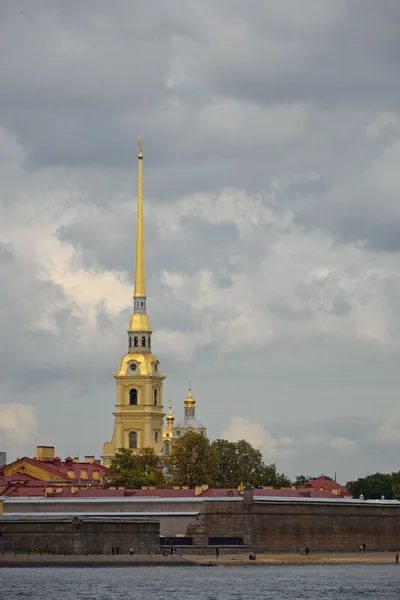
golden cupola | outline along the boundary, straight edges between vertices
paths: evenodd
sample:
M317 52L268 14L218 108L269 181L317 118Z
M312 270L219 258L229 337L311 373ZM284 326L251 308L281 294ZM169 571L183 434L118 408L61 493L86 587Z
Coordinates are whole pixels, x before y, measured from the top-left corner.
M195 411L196 399L192 395L192 391L191 382L189 381L188 389L188 393L184 400L184 419L175 424L173 428L174 434L174 438L180 437L189 431L193 431L197 433L201 433L202 435L206 435L207 431L206 426L196 419Z
M167 425L165 430L164 431L163 435L163 439L166 440L172 439L173 435L173 427L175 419L175 417L172 412L172 402L170 399L169 404L169 410L166 416Z
M185 409L190 409L195 408L196 400L192 395L191 392L191 382L189 382L188 390L188 394L186 398L184 400L184 405Z

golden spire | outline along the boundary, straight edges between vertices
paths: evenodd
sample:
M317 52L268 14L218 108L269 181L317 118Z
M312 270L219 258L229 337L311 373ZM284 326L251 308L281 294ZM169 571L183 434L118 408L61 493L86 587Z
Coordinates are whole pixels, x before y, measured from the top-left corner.
M143 187L142 168L143 160L142 145L143 135L140 134L139 139L138 168L138 198L137 221L136 246L135 282L134 283L134 296L140 298L146 298L145 258L144 235L143 201Z
M172 440L173 436L173 427L175 418L172 412L172 402L170 398L169 403L169 409L168 413L166 417L167 422L167 426L163 433L163 440Z
M172 412L172 402L170 398L169 403L169 409L166 419L168 423L168 428L172 427L172 423L174 422L175 418Z
M191 394L191 382L189 379L188 386L188 395L184 400L184 404L185 408L192 408L195 406L196 400Z

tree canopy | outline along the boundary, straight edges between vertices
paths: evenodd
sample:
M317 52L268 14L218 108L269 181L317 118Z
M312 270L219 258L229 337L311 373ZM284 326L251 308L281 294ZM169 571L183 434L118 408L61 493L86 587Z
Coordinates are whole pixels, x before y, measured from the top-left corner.
M371 499L379 499L383 496L387 499L400 498L400 472L396 472L389 474L377 473L352 481L347 482L345 486L355 499L363 495L366 500Z
M244 439L234 443L220 438L212 442L202 435L190 432L174 442L168 464L168 470L174 484L192 486L203 484L221 488L237 487L241 484L250 484L254 486L267 486L278 487L292 485L288 477L278 473L274 464L268 465L264 464L261 452Z
M244 439L234 443L219 438L213 442L203 435L191 431L174 441L167 463L168 474L165 478L161 460L152 448L142 448L135 454L129 449L120 448L113 458L106 477L108 487L112 486L130 488L140 488L144 486L163 487L167 484L194 487L202 484L222 488L235 488L242 484L250 484L256 487L266 486L277 487L291 486L291 482L288 477L277 472L275 463L268 465L264 463L261 452Z
M168 459L168 471L169 475L172 479L173 484L181 486L186 485L192 487L203 484L211 485L215 478L218 467L218 455L216 451L205 436L193 432L189 432L174 441L171 452Z
M139 450L138 454L133 454L132 450L124 448L119 449L113 458L109 469L106 476L107 480L107 486L125 487L133 489L145 486L161 486L164 482L164 477L160 460L153 448L147 447Z

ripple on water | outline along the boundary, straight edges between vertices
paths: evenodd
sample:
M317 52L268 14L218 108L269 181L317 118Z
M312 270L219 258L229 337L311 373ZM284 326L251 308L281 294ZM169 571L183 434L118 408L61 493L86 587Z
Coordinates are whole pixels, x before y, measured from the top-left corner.
M0 571L1 581L0 588L1 600L21 600L25 598L32 600L184 600L239 600L255 597L264 600L354 600L361 598L375 600L399 600L400 567L396 565L340 565L323 566L310 566L234 567L203 568L199 567L164 567L60 568L5 568Z

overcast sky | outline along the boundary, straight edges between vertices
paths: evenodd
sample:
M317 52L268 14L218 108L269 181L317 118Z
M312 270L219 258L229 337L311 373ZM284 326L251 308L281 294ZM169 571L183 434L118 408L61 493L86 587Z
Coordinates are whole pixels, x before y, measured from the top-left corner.
M181 419L188 378L192 379L198 418L208 426L209 437L246 438L262 450L265 460L290 475L336 474L341 482L372 472L398 470L400 445L400 199L400 3L396 0L174 0L68 0L0 0L0 265L1 273L0 336L0 448L12 457L34 455L36 443L55 445L58 456L93 454L100 457L103 443L112 439L115 384L112 375L127 347L126 327L132 310L138 133L144 132L145 215L149 308L154 331L153 349L168 376L164 385L164 405L172 397L175 416Z

